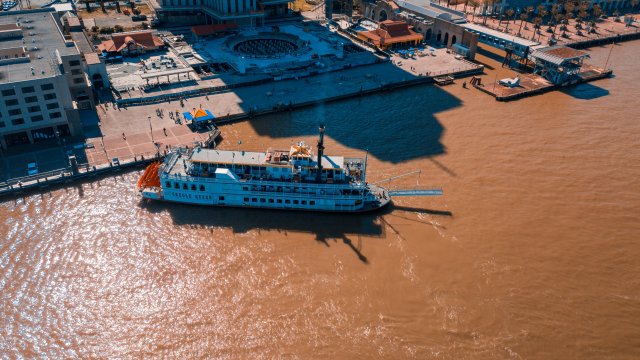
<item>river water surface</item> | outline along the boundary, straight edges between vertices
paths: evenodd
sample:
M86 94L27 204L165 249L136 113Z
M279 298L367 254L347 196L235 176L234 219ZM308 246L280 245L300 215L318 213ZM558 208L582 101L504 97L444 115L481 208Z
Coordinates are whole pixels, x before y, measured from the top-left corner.
M284 146L301 139L314 144L318 122L327 124L327 154L362 155L368 150L370 182L418 169L423 173L385 184L393 188L420 185L443 186L443 197L394 199L394 206L370 215L336 215L212 208L158 203L141 204L134 187L140 172L133 172L0 203L0 357L103 358L144 357L289 358L542 359L640 359L640 116L636 105L640 91L640 42L614 46L610 61L616 77L511 103L499 103L483 93L456 85L447 87L421 86L223 126L223 148L253 150ZM593 49L591 63L603 66L610 51L610 46ZM512 74L501 70L484 78Z

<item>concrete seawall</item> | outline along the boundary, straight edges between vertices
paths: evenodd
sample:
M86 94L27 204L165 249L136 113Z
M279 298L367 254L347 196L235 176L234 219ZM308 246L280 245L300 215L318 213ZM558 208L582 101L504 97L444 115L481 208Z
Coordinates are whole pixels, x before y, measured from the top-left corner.
M86 167L82 168L75 174L68 170L64 169L40 174L36 176L25 177L13 179L0 184L0 198L11 196L16 196L39 191L46 191L50 188L61 187L74 183L85 181L92 181L107 176L116 174L121 171L134 169L142 167L154 161L161 160L163 156L130 159L129 161L123 161L118 166L110 163L90 168Z

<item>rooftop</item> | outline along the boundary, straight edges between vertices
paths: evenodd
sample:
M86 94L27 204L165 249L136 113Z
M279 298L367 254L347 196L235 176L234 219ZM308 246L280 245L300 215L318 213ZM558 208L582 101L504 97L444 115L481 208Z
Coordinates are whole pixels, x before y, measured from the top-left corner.
M136 31L116 33L111 36L111 39L103 42L97 46L98 50L110 52L120 52L132 43L145 48L154 49L164 44L160 38L156 36L149 30L144 30L142 31Z
M531 53L531 57L539 59L553 63L559 65L566 61L567 61L589 57L588 53L561 45L558 45L549 47L540 48Z
M399 1L400 0L394 2L402 8L433 18L437 18L454 23L466 23L466 19L464 13L431 3L431 0L415 0Z
M189 160L195 163L207 163L238 164L264 166L276 166L280 165L291 166L289 163L285 164L268 162L267 157L267 153L263 152L235 151L229 151L199 148L193 151ZM344 163L344 157L340 156L331 156L323 155L322 162L323 167L328 169L332 168L337 169L342 168ZM316 166L315 156L313 157L310 166ZM283 152L288 153L288 150Z
M374 44L379 45L386 43L393 43L417 40L418 41L422 40L422 35L417 33L411 29L407 23L403 21L396 21L386 20L380 23L380 28L375 30L362 32L362 34L370 39Z
M460 25L469 30L474 32L478 32L503 40L509 41L522 46L530 47L541 44L538 42L529 40L513 35L498 31L481 25L468 23Z
M52 77L60 74L59 64L56 55L57 50L61 56L78 54L78 51L72 42L65 40L57 23L57 15L53 9L40 9L36 10L8 12L0 13L0 28L6 28L15 27L17 23L22 29L22 37L16 37L8 39L0 39L0 48L17 48L24 47L28 56L28 61L0 64L0 83L18 82L27 80Z

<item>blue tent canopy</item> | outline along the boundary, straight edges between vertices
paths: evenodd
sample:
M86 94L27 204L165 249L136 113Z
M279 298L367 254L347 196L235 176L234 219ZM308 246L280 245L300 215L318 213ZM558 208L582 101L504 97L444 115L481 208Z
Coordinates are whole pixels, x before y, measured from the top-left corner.
M188 121L192 121L195 123L205 122L207 121L214 120L215 118L212 113L208 110L199 109L197 110L183 113L184 118Z

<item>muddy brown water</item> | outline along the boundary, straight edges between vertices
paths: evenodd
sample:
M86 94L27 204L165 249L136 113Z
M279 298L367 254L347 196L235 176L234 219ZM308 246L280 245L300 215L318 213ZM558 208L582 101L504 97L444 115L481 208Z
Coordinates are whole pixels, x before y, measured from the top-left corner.
M159 357L180 358L318 358L515 359L640 359L640 118L638 110L640 42L614 46L610 61L616 77L511 103L499 103L482 93L456 85L446 87L422 86L224 126L223 148L252 150L285 146L302 138L313 145L319 120L327 125L327 154L369 155L370 182L418 169L423 173L387 184L392 187L420 185L442 186L446 196L427 198L396 198L392 207L369 215L337 215L213 208L159 203L141 204L134 190L139 171L0 203L0 357L103 358ZM603 66L610 46L592 49L590 62ZM498 68L485 77L513 75Z

